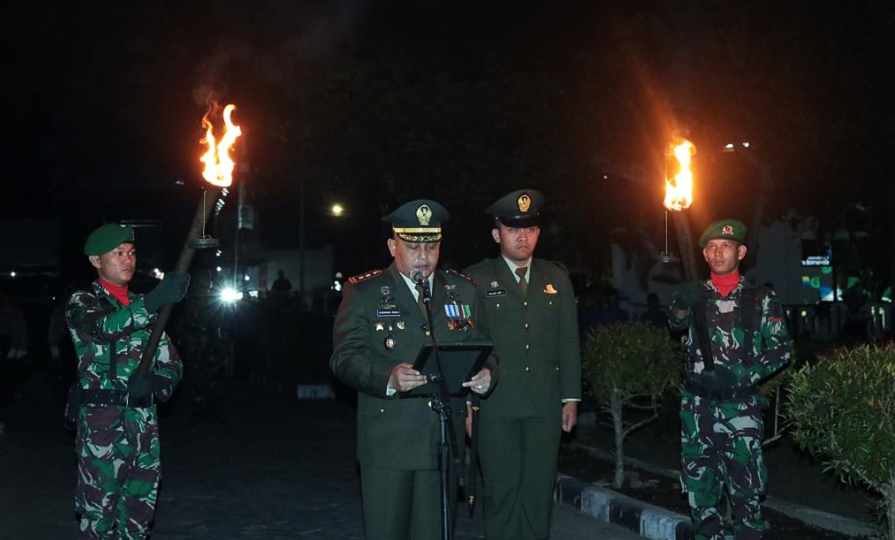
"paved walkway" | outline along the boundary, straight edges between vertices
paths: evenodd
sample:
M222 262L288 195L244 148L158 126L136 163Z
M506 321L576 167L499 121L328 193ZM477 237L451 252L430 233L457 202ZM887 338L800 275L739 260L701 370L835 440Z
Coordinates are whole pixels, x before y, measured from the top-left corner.
M355 458L354 412L337 400L295 401L294 397L273 395L248 382L229 391L229 402L221 406L217 417L194 417L190 403L183 398L166 409L161 421L164 477L153 540L210 539L225 540L330 539L363 539L360 494ZM0 538L22 540L58 540L74 537L76 526L71 503L75 479L72 435L61 428L61 410L45 401L0 408L0 420L6 423L6 433L0 441ZM557 504L554 511L553 540L636 540L643 537L580 512L566 505ZM455 539L460 540L482 539L481 512L473 519L461 517Z

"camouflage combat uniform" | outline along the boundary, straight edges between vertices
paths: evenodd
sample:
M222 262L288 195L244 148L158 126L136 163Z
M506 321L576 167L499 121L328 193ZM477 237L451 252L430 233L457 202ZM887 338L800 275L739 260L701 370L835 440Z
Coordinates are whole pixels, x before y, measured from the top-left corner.
M151 324L156 317L145 309L142 296L129 293L130 304L125 306L95 281L91 290L75 292L65 308L66 319L78 357L78 379L85 394L78 416L76 444L78 459L78 483L75 496L75 507L81 517L79 538L126 539L146 539L154 516L160 475L160 450L157 412L151 398L134 399L126 393L128 379L139 363L144 347L151 334ZM164 334L155 356L155 366L149 372L170 379L170 384L154 396L161 400L168 400L182 375L182 364L176 351Z
M781 369L790 359L790 341L781 305L772 290L766 287L746 286L742 277L740 283L724 298L710 280L704 282L706 293L705 312L714 364L730 370L737 380L722 392L709 392L702 388L704 364L691 311L685 319L677 319L671 309L670 326L676 330L690 329L687 343L690 363L682 399L682 488L688 495L697 540L723 540L722 523L718 508L726 484L729 493L734 520L733 527L737 540L761 539L767 525L761 517L760 501L765 489L767 471L763 461L761 445L764 429L761 412L767 401L758 393L758 383ZM744 295L754 297L751 310L744 306ZM748 337L744 326L753 326L752 337ZM748 355L744 350L751 338L752 345ZM745 317L752 317L752 322L744 323Z

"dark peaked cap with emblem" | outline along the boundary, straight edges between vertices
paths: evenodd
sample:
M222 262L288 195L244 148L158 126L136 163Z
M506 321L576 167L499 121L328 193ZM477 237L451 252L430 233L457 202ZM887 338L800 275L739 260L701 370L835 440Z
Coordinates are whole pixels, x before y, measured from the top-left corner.
M543 193L530 189L522 189L510 193L502 197L485 210L486 212L492 214L496 220L508 227L520 228L536 226L539 222L539 211L544 201Z
M700 247L705 248L708 241L714 239L730 239L738 242L741 244L745 242L745 237L747 232L747 228L745 224L738 220L732 219L726 219L713 222L707 227L701 235L699 243Z
M382 220L392 224L392 228L398 237L407 242L422 243L431 243L438 242L442 239L441 224L449 219L449 213L442 205L432 200L422 199L405 203Z
M85 255L91 256L104 254L124 243L134 243L134 230L129 226L116 224L112 223L101 226L93 231L89 236L85 243L84 250Z

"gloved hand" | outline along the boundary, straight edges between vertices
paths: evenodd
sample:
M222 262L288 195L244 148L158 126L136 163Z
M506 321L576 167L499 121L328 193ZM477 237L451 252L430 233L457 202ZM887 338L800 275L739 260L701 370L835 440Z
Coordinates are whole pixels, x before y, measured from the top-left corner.
M154 312L161 308L164 305L179 302L184 297L190 282L190 278L189 274L180 274L168 273L163 279L154 289L145 295L144 300L144 305L147 311Z
M738 386L739 382L735 374L727 367L716 365L712 371L704 370L701 374L701 385L706 391L718 393L734 389Z
M128 381L128 393L133 397L145 397L162 390L167 387L170 381L168 378L158 375L153 374L151 375L132 375Z
M677 309L684 311L688 310L692 307L705 301L706 295L706 290L702 283L695 281L687 281L682 284L675 293L673 302L673 306Z

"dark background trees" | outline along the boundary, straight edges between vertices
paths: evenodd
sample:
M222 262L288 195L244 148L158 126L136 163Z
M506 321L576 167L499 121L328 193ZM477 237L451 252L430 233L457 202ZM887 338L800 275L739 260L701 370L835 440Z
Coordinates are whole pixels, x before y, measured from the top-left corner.
M346 271L361 271L385 261L379 216L409 198L430 197L443 202L453 213L443 257L457 267L493 252L483 209L499 194L525 185L540 189L549 197L541 254L599 272L609 266L608 236L617 228L639 229L660 244L663 239L664 150L673 133L684 134L696 144L697 198L688 215L695 230L721 215L735 215L754 224L771 218L816 216L836 247L838 262L861 270L880 283L888 282L892 241L893 98L886 81L892 67L893 7L883 1L770 3L682 2L510 4L387 2L151 2L93 5L38 3L22 6L9 16L3 101L9 137L4 215L63 215L75 257L84 231L103 218L162 217L176 238L193 210L198 185L199 121L210 98L238 104L236 118L246 131L239 158L252 164L249 198L259 207L265 243L286 246L296 243L302 182L309 243L340 242ZM322 209L337 199L348 207L347 222L335 224ZM724 144L745 142L751 147L722 153Z

